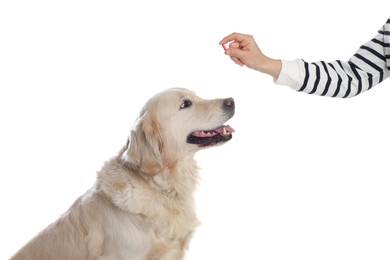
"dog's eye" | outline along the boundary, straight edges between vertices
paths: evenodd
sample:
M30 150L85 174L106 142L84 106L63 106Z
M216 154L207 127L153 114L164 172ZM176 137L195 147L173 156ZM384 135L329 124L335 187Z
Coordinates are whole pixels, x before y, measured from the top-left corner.
M180 106L180 109L182 109L190 107L192 104L193 103L189 100L183 100L183 101Z

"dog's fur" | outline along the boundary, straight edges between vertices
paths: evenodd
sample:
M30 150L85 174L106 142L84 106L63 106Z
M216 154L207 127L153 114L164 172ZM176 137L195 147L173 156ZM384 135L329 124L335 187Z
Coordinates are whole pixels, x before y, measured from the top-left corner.
M184 89L168 89L154 96L145 104L131 132L127 143L118 154L104 164L98 175L94 186L73 203L70 209L18 251L11 259L15 260L44 259L129 259L133 260L160 259L183 259L190 237L198 223L194 207L193 193L198 179L196 162L193 155L199 150L219 143L223 143L231 138L231 132L224 132L222 139L216 140L209 138L207 142L200 141L196 143L189 141L188 137L192 132L217 128L234 115L234 99L223 99L205 100L198 97L191 91Z

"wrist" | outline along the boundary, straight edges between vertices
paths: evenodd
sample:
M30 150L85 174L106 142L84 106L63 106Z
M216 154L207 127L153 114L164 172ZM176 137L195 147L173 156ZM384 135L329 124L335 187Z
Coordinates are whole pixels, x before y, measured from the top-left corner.
M257 70L263 73L267 74L271 76L275 79L277 79L279 76L282 66L281 60L269 58L267 57L261 64L261 65Z

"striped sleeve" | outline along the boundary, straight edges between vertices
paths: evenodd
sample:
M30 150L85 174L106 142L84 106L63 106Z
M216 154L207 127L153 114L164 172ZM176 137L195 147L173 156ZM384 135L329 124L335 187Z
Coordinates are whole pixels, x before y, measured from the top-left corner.
M286 61L282 59L282 69L278 78L275 82L276 84L287 85L298 91L310 94L333 97L339 97L343 98L352 97L370 89L390 76L390 17L379 31L376 37L360 47L358 51L347 61L342 61L338 60L331 62L327 62L321 61L309 63L303 60Z

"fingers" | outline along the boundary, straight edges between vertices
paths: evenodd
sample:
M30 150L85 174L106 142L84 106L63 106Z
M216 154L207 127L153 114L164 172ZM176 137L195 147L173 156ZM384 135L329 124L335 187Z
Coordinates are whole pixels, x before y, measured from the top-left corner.
M254 41L253 37L251 35L247 35L239 33L233 33L223 38L219 43L220 44L225 44L229 43L229 47L225 52L226 55L230 56L231 60L232 60L237 64L241 66L245 66L248 61L248 53L252 50L247 46L251 46Z
M241 66L242 66L246 65L239 59L235 57L230 57L235 63Z
M230 45L229 47L225 52L225 54L229 56L235 63L241 66L245 65L245 64L242 59L243 55L244 57L244 52L238 48L232 48Z
M234 41L241 42L247 39L248 35L243 34L239 33L233 33L223 38L219 43L220 44L225 44L229 42Z
M229 48L234 48L238 49L240 46L241 45L237 42L234 41L229 44Z

